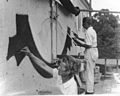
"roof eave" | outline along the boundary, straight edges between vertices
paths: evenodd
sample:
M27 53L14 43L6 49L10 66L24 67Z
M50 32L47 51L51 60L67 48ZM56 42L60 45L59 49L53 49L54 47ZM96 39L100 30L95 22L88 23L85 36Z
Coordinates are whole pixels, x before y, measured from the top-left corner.
M86 0L80 0L84 5L86 8L92 10L91 6L90 8L90 3Z

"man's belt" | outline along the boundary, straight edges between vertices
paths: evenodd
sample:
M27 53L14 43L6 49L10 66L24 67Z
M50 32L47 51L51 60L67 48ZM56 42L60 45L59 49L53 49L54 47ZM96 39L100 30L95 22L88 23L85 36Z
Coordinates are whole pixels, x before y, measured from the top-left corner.
M97 46L95 47L90 47L85 49L96 48L97 48Z
M90 47L93 48L97 48L97 46L95 47Z

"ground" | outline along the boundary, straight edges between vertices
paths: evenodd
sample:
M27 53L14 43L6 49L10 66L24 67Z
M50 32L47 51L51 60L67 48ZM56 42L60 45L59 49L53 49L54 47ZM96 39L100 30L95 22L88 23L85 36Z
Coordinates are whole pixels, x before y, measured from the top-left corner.
M100 81L96 84L95 85L95 94L120 94L120 90L119 92L120 86L120 68L119 70L115 69L110 72L107 72L106 75L102 75Z
M111 95L112 93L112 95L115 94L115 96L120 96L120 69L117 70L116 68L113 69L106 72L106 75L102 75L99 81L100 82L95 83L95 95L99 95L101 96L101 94L104 95L105 93L105 96L109 94ZM51 90L53 91L48 90L44 90L40 91L41 90L35 90L37 91L35 94L34 90L31 90L28 92L25 91L25 94L32 94L31 96L33 96L33 94L37 95L46 95L50 94L48 95L54 95L52 94L57 95L60 93L57 91L57 89L51 87ZM1 93L3 89L0 89L0 96L4 96L2 95L1 94ZM4 85L4 81L0 83L0 85L1 87L3 83ZM83 88L85 88L85 83L83 83ZM21 93L17 93L15 91L13 94L19 94ZM21 96L27 96L29 95L24 95L24 94ZM9 95L12 96L13 96L13 95ZM15 96L17 95L14 95Z

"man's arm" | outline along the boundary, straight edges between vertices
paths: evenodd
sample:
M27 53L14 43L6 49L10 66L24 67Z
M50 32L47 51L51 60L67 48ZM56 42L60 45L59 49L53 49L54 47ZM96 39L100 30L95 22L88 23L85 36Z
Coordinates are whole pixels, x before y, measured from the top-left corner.
M79 40L79 42L77 39L73 38L74 42L79 46L81 46L87 48L91 48L91 45L88 45L84 42Z
M75 33L73 33L76 38L84 42L85 42L85 39L81 38Z
M86 41L82 38L79 38L78 36L78 39L85 42Z

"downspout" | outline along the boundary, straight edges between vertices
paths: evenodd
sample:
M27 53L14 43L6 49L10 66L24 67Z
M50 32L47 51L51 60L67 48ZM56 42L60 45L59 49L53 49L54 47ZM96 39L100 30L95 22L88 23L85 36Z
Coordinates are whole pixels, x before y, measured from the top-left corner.
M57 56L57 51L58 47L57 49L58 44L57 46L58 34L57 36L58 33L57 26L58 28L57 24L58 20L57 22L58 18L58 3L56 1L55 5L56 3L56 18L55 16L56 24L56 58Z
M53 0L49 0L50 4L50 22L51 34L51 62L53 59Z
M89 7L90 11L92 8L92 0L90 0ZM91 17L91 12L89 12L89 16Z

